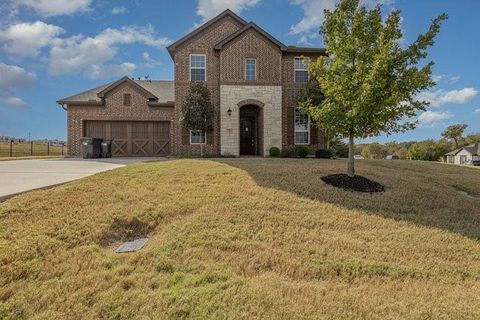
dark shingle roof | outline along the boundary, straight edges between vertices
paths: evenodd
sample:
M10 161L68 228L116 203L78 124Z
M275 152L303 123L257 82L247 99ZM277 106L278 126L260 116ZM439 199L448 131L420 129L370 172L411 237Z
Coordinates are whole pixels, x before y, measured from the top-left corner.
M153 96L158 98L158 102L169 102L174 101L174 81L154 80L129 80L138 85ZM102 100L98 95L98 94L126 78L123 78L118 81L108 83L92 89L58 100L57 103L62 104L67 104L75 102L101 102Z

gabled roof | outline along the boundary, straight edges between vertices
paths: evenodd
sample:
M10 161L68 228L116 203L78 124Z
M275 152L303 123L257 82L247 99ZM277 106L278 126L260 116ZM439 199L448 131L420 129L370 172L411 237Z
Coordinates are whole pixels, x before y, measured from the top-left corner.
M445 154L448 156L448 155L453 156L457 155L460 151L464 150L468 152L472 155L476 156L480 155L480 143L476 143L469 145L455 150Z
M252 29L258 32L268 39L282 50L286 50L287 48L284 44L279 41L267 32L252 22L247 23L245 26L229 36L220 42L216 45L214 46L215 50L221 50L225 45L247 31L251 29Z
M239 16L233 12L231 10L227 9L215 17L205 23L196 29L186 35L167 47L167 49L170 54L172 58L175 51L178 46L190 39L204 30L218 21L222 19L227 16L229 16L238 22L242 25L247 25L247 22Z
M155 97L154 99L158 98L157 102L161 103L174 102L174 81L150 80L136 80L128 79L128 82L146 92L148 97ZM60 104L88 104L97 105L102 103L101 93L104 94L125 81L125 77L117 81L108 83L97 87L57 101Z
M124 77L115 82L112 83L108 86L96 94L100 98L104 98L105 94L109 92L125 82L128 83L134 87L138 88L139 90L147 95L149 99L159 99L153 93L147 90L142 86L141 87L138 83L126 76L124 76Z
M469 152L473 155L479 155L480 153L480 143L475 143L464 147L463 149L464 149Z

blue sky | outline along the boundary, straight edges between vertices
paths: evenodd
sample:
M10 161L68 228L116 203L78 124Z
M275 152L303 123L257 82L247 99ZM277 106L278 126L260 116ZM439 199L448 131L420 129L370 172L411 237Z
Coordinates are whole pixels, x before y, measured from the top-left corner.
M54 101L116 79L124 75L139 77L149 75L151 79L173 79L173 65L165 47L224 9L229 8L241 15L244 19L255 22L284 43L308 46L321 46L322 42L317 33L323 19L323 8L331 8L336 0L194 0L190 1L152 0L111 1L103 0L1 0L0 15L7 18L0 20L0 134L20 137L51 138L66 139L66 113ZM382 142L392 140L405 141L440 137L440 133L448 124L465 123L469 125L468 132L480 132L480 83L478 55L480 51L480 21L477 16L480 11L480 0L382 0L387 11L395 7L402 10L405 42L409 43L426 30L432 18L446 11L451 18L444 24L429 58L435 61L434 75L438 83L431 91L422 93L422 97L432 102L429 111L418 116L422 124L413 131L388 137L382 136L369 140ZM376 0L363 0L368 6Z

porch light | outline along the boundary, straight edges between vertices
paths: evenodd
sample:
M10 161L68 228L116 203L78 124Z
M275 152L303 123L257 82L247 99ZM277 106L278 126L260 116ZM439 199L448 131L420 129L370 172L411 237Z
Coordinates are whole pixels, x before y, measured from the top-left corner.
M228 116L231 116L232 112L231 108L229 106L229 109L227 111Z

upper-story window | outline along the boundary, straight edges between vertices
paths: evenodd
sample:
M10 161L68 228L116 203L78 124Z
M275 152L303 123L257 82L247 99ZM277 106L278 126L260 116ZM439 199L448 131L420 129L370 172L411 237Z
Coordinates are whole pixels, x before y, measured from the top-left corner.
M306 145L310 143L310 122L309 115L297 109L295 111L295 144L298 145Z
M206 55L198 54L194 54L190 55L190 80L193 81L205 81L206 79Z
M295 57L294 60L294 74L295 82L298 83L304 83L308 82L309 78L309 73L307 68L308 66L308 59L307 59L300 57Z
M248 80L256 80L256 59L251 58L247 58L245 61L245 79Z
M131 95L130 93L127 93L123 94L123 106L131 106L132 102L131 99Z

